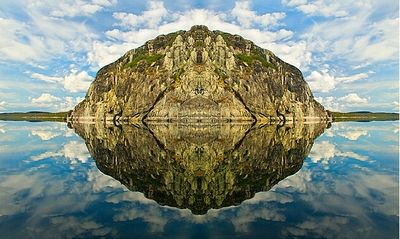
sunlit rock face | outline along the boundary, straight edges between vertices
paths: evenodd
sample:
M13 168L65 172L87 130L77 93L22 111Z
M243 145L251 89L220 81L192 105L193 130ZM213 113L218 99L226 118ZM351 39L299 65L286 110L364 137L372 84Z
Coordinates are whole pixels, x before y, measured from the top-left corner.
M142 192L149 198L153 199L160 204L181 208L188 208L195 214L205 214L210 208L219 208L239 204L243 201L253 197L256 192L267 191L274 185L286 177L295 173L300 169L313 144L315 138L323 132L326 124L305 124L287 125L282 127L275 125L257 126L246 124L159 124L139 125L106 126L85 124L74 124L74 129L84 140L99 169L104 173L118 180L130 190Z
M271 52L257 46L252 42L237 35L233 35L219 31L210 31L204 26L194 26L188 31L180 31L165 35L161 35L138 48L131 50L115 62L102 68L91 85L84 101L77 105L70 116L70 121L119 121L136 122L145 121L194 122L257 121L326 120L327 115L323 107L314 98L300 71L296 68L282 61Z

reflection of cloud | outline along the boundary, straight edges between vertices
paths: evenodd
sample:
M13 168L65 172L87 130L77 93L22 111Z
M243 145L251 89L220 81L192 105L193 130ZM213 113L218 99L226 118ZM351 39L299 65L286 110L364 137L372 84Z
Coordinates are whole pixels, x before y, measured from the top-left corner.
M339 135L353 141L357 140L362 136L366 136L368 135L368 131L366 130L352 130L354 131L339 132L338 135Z
M111 228L104 227L100 224L93 221L89 218L76 217L70 216L57 216L50 219L50 222L55 229L56 227L58 232L65 232L66 238L74 238L79 235L86 235L88 234L94 236L105 236L111 232Z
M254 197L250 199L244 201L243 204L257 204L261 202L264 202L275 201L283 204L293 202L293 199L289 196L281 193L275 192L271 190L272 191L266 192L260 192L256 193Z
M37 136L41 138L42 140L46 141L56 137L60 135L60 133L59 132L55 132L43 130L32 130L31 133L33 136Z
M64 145L63 150L63 151L65 158L71 161L71 164L75 164L79 162L82 163L86 163L90 155L85 144L83 142L75 141L71 141Z
M238 208L238 211L235 216L231 218L232 223L235 227L235 231L242 232L248 232L249 230L249 225L254 222L255 222L260 219L266 220L269 221L282 222L286 220L286 219L283 213L278 211L276 208L258 208L255 212L254 208L244 207L240 207L242 208Z
M314 144L310 153L309 156L314 163L322 162L324 164L328 164L328 161L334 157L335 155L335 145L327 141L321 141L323 142L318 142Z
M354 159L362 161L367 161L369 158L366 156L361 155L354 152L348 151L342 151L337 148L336 145L331 143L327 141L321 141L323 142L319 142L315 143L309 155L310 158L313 163L322 163L322 164L327 166L332 160L337 161L337 157L351 158Z
M65 159L69 160L71 164L82 163L86 163L90 155L84 143L79 141L70 141L64 145L62 149L55 152L53 151L49 151L42 153L38 155L32 155L30 158L31 161L39 161L48 158L52 158L57 157L64 156Z
M123 188L122 184L118 181L114 179L110 176L104 174L98 170L92 170L87 172L87 182L91 182L92 188L93 191L96 192L105 191L110 188Z
M138 207L140 208L131 208L127 210L123 210L118 214L113 217L114 221L118 222L123 221L132 221L136 219L141 219L147 223L149 224L150 230L150 231L154 233L157 232L162 232L169 219L167 216L163 216L161 211L159 207L148 207L142 208Z
M63 156L63 154L59 152L53 152L49 151L38 155L33 155L29 158L33 161L38 161L48 158L52 158L56 157Z
M342 157L355 159L361 161L367 161L369 158L366 156L360 155L354 152L350 152L350 151L348 152L336 152L335 156L340 156Z
M6 133L6 130L4 129L5 125L4 124L0 124L0 133L4 133L2 134Z

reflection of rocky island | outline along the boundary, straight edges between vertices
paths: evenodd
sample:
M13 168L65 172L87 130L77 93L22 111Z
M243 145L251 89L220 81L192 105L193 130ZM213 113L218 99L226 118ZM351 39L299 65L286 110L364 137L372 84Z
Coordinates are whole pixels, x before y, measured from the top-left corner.
M218 208L239 204L244 200L253 197L256 192L268 190L282 179L297 172L301 167L313 144L315 138L321 134L325 128L325 124L303 124L279 127L275 125L270 125L259 127L243 124L192 125L166 124L155 124L148 127L128 125L123 125L119 127L84 124L74 124L75 131L85 140L89 151L95 160L98 168L103 172L120 181L131 190L143 192L146 197L153 199L160 204L181 208L189 208L194 214L205 214L209 208Z

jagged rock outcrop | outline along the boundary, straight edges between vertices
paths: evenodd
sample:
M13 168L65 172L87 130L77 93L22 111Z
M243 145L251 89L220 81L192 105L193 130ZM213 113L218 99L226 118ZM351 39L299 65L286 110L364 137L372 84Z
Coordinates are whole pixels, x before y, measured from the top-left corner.
M233 121L326 120L327 115L323 107L314 98L300 71L295 67L283 62L271 52L261 48L237 35L233 35L219 31L210 31L204 26L194 26L188 31L180 31L165 35L161 35L138 48L129 51L115 62L102 68L91 85L84 100L77 105L69 117L69 121L124 121L128 122L147 121L184 121L188 122L211 121Z
M253 197L256 192L267 191L274 185L286 177L295 173L301 168L304 160L311 149L315 138L324 131L326 124L294 124L290 126L269 125L262 127L246 124L189 124L185 125L167 123L149 124L148 127L124 124L120 126L97 124L84 124L74 123L74 129L85 141L89 151L95 161L98 168L104 173L118 180L130 190L143 192L146 197L153 199L160 204L181 208L188 208L195 214L205 214L210 208L219 208L239 204L243 201Z

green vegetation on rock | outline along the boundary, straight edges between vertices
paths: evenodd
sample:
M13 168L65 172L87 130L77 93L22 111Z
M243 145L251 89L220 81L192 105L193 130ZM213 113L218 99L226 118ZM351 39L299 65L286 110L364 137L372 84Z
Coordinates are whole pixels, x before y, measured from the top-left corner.
M157 54L149 55L145 54L142 54L138 55L130 62L125 65L125 68L132 68L136 67L139 62L144 60L146 61L147 65L151 65L152 63L157 61L163 57L163 55L161 54Z
M248 66L252 65L254 61L260 61L263 66L268 68L269 67L275 68L273 64L269 62L268 61L266 58L259 55L251 55L241 54L237 54L236 56L240 61L245 62Z

